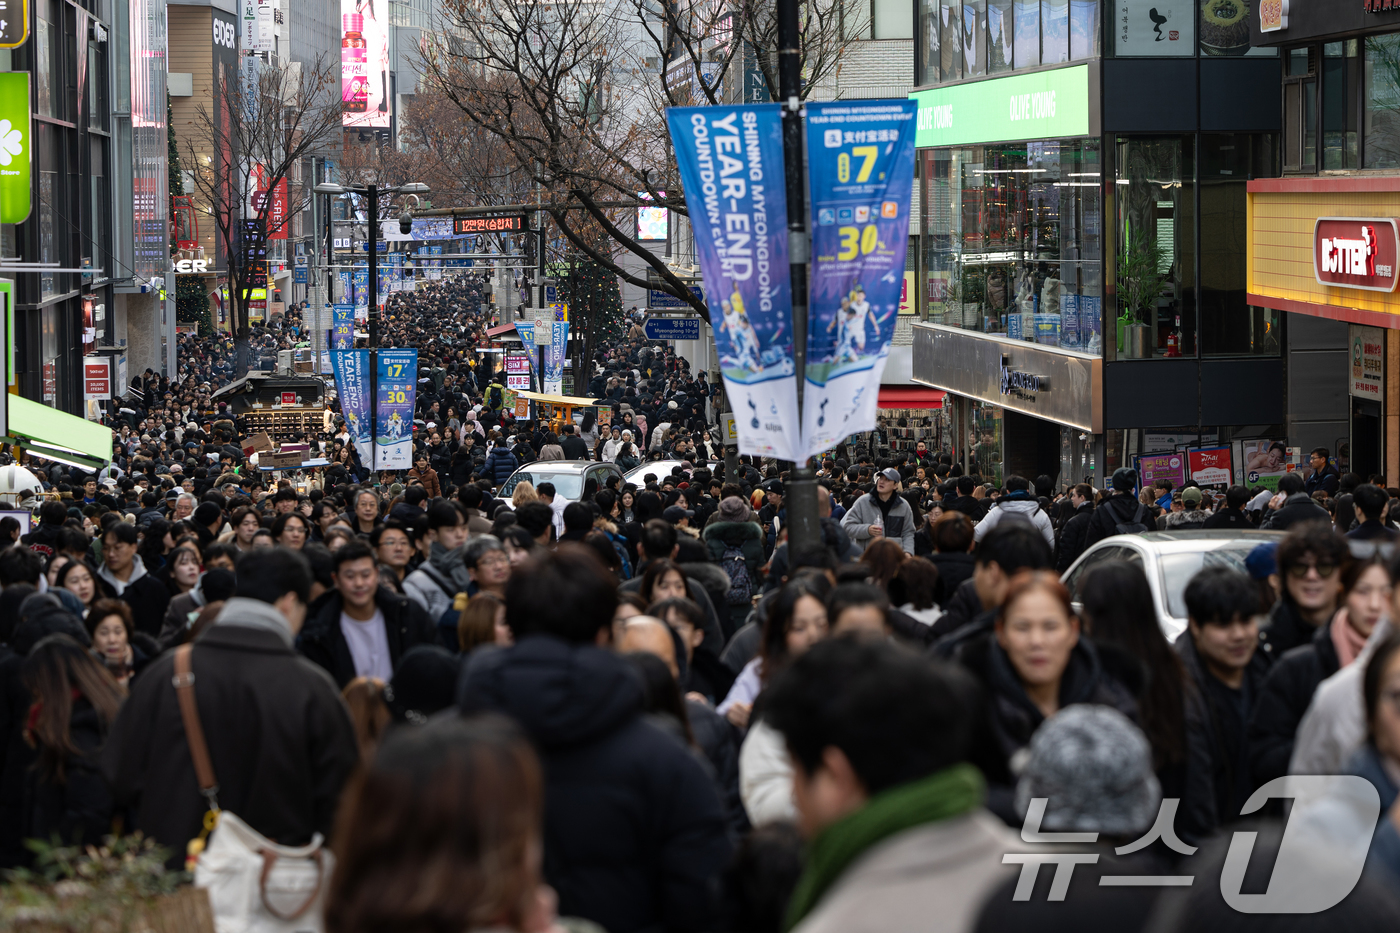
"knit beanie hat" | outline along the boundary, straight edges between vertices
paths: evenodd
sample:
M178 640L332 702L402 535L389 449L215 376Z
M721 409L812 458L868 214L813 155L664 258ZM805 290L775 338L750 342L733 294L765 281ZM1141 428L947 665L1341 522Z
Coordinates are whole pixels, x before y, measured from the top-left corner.
M729 496L721 501L718 508L719 519L730 522L741 522L746 519L749 509L741 498L737 496Z
M1143 732L1121 713L1107 706L1076 704L1064 709L1042 725L1031 740L1028 759L1016 788L1016 810L1024 816L1033 798L1048 798L1041 826L1042 831L1097 832L1112 836L1134 836L1149 828L1154 822L1163 795L1153 769L1151 748Z

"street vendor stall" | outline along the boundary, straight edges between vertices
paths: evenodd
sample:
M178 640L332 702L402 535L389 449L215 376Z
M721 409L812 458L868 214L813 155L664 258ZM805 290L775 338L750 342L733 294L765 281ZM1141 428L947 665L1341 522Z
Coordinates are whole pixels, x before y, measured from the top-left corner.
M566 424L573 424L573 412L575 408L583 408L596 406L603 400L581 397L549 394L526 391L517 391L513 394L518 398L533 402L538 406L538 420L543 421L548 420L551 425L551 429L557 432Z
M211 396L212 402L226 401L238 421L245 437L264 431L274 442L299 438L310 439L324 429L324 398L327 385L319 378L252 373L223 387Z

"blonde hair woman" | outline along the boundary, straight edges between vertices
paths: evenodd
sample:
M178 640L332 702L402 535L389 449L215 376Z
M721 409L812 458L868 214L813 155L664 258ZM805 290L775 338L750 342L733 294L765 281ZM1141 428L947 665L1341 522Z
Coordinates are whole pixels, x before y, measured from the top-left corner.
M512 509L517 511L524 505L531 502L539 501L539 497L533 485L527 481L521 481L514 488L511 500L512 505Z

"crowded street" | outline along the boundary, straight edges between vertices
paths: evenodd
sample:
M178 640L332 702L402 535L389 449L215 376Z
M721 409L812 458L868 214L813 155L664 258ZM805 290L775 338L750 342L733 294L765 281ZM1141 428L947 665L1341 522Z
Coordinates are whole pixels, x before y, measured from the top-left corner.
M1391 2L957 0L825 4L560 0L0 0L0 546L0 933L1397 933L1400 913L1400 14Z

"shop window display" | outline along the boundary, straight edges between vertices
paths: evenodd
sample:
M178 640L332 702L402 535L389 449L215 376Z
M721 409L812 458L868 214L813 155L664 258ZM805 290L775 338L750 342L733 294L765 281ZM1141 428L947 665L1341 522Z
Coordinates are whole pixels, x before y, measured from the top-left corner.
M1117 295L1115 323L1110 337L1116 359L1196 356L1194 214L1194 141L1191 137L1120 138L1117 143L1116 188L1118 251L1116 258Z
M1097 140L1081 139L924 151L926 301L929 321L1097 355L1102 352L1102 174Z

